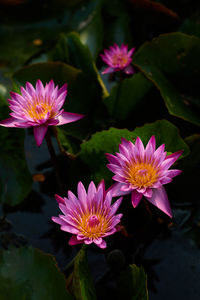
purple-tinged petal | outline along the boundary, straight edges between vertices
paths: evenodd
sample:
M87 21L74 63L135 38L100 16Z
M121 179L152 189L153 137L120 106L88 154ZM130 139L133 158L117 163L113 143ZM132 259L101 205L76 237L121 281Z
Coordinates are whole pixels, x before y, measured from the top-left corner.
M129 50L128 55L130 58L134 52L136 48L133 48Z
M43 125L39 126L37 126L33 127L34 136L36 141L37 146L40 146L41 145L47 131L48 127L49 126Z
M34 96L36 92L34 88L31 83L27 82L26 83L26 91L30 94L28 95Z
M66 96L68 91L67 90L67 86L68 86L66 82L58 91L58 97L64 92L66 92Z
M184 151L179 150L181 151L179 151L168 156L166 158L162 164L162 168L164 169L168 169L180 156L183 152Z
M143 195L142 193L139 193L135 190L134 189L131 193L131 201L134 208L137 207L137 206L141 200L141 199Z
M112 179L119 182L124 183L125 181L125 177L118 174L117 174L113 176Z
M56 194L54 195L56 200L58 203L59 205L61 203L65 205L65 202L63 198Z
M110 215L109 213L110 216L115 214L115 213L119 207L122 201L123 197L120 197L119 199L115 201L113 205L111 206Z
M182 173L182 170L174 169L170 170L167 170L166 175L168 177L172 178Z
M148 142L146 147L145 150L146 152L150 152L152 154L154 152L155 152L156 143L155 136L152 136Z
M120 164L119 159L115 156L111 154L107 153L105 153L105 155L108 160L111 164L115 164L120 166Z
M110 67L108 67L103 71L100 73L105 74L112 73L114 70L114 68Z
M156 151L154 153L154 157L157 159L159 159L162 154L164 153L165 145L166 144L162 144L162 145L158 147Z
M145 192L142 194L147 198L151 198L152 196L152 189L151 188L147 188Z
M92 239L88 238L84 240L84 243L87 245L91 244L93 241Z
M120 189L122 192L126 192L130 193L133 189L132 185L130 184L125 184L123 185L122 185Z
M100 244L97 244L98 247L102 249L105 249L107 246L106 242L103 240L102 241Z
M154 205L159 209L161 210L170 217L172 218L172 213L170 205L168 199L167 194L164 188L165 187L162 187L158 189L153 189L153 193L151 198L147 198L148 201Z
M130 191L126 192L121 191L121 188L123 184L121 183L114 183L108 190L108 191L112 191L112 197L121 196L126 195L130 193Z
M83 240L78 240L76 235L72 235L72 236L69 240L68 244L70 245L74 245L83 243Z
M141 159L143 159L144 155L144 146L140 138L138 136L136 139L135 145L138 150L139 154Z
M87 201L87 194L85 188L82 183L83 182L79 182L78 184L77 191L79 200L83 203L86 203Z
M15 118L11 117L10 118L3 120L0 122L0 126L7 127L19 127L15 125L17 124L15 123L19 122L19 120Z
M128 74L126 75L131 75L135 73L133 66L130 65L128 66L124 69L124 73Z
M58 117L58 121L59 120L58 126L69 123L74 122L83 118L85 116L83 115L74 113L64 112Z
M162 185L172 182L172 179L167 177L164 177L164 178L160 180L160 181Z
M44 96L44 87L41 81L42 80L37 80L36 85L36 93L39 95Z

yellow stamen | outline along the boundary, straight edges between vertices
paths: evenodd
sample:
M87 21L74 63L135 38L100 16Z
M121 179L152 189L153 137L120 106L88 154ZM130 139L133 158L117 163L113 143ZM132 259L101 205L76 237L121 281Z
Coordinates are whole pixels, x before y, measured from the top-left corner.
M87 213L87 214L80 216L78 223L78 229L79 229L81 234L89 238L91 238L95 239L101 237L107 231L109 224L109 218L107 218L103 215L102 214L98 214L92 215Z
M130 183L134 186L138 187L139 188L144 188L150 187L157 181L159 173L159 169L149 163L135 163L135 162L127 166L126 172L127 176L126 177L129 182Z
M52 106L46 103L33 103L29 108L27 111L28 115L34 120L39 120L44 119L48 112L49 112L49 118L51 118L55 115L54 114L52 110Z
M128 60L128 57L123 54L114 54L112 57L112 64L115 66L121 65L119 66L123 67L127 64Z

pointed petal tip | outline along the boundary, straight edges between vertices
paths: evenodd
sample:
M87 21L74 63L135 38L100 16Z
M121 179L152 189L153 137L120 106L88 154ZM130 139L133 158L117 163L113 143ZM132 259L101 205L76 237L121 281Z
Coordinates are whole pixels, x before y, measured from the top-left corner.
M63 198L56 194L54 196L58 204L64 204L65 206L65 202Z
M47 125L43 125L41 126L37 126L33 127L34 135L36 142L36 143L38 147L41 146L43 140L45 136L48 129L48 126Z

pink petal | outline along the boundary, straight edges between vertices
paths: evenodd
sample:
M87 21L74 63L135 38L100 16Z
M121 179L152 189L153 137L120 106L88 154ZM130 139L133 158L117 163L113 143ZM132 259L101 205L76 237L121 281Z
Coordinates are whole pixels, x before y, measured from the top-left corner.
M70 245L74 245L83 243L83 240L77 240L77 239L76 235L72 235L72 236L69 240L68 244Z
M39 95L44 96L44 87L41 81L42 80L37 80L36 85L36 93Z
M125 192L121 191L121 186L122 188L123 183L116 183L112 185L107 191L112 191L112 197L121 196L126 195L130 193L130 191Z
M85 116L83 115L74 113L64 112L58 117L59 122L58 125L58 126L69 123L76 121L83 118Z
M172 182L172 179L167 177L164 177L164 178L160 180L160 181L162 185Z
M145 192L142 194L147 198L151 198L152 196L152 189L151 188L147 188Z
M31 83L27 82L26 83L26 89L30 96L31 94L31 96L35 95L36 92L34 88Z
M130 58L132 54L133 54L135 50L135 48L133 48L128 51L128 55Z
M66 92L66 96L67 94L67 86L68 86L66 82L58 91L58 98L59 96L60 95L64 92Z
M162 154L164 153L165 145L166 144L162 144L162 145L158 147L154 153L154 157L157 159L159 159Z
M19 122L19 120L15 118L11 117L9 118L4 120L0 122L0 126L7 127L19 127L15 124L18 122Z
M169 201L168 200L167 194L164 188L165 187L162 187L158 189L153 189L153 193L151 198L147 198L147 200L158 208L170 217L172 218L172 213Z
M61 203L65 205L65 202L63 198L56 194L55 193L55 198L59 205Z
M146 150L146 152L154 153L153 152L155 151L156 143L155 136L152 136L148 142L148 143L145 150Z
M135 145L138 150L140 158L143 159L144 155L144 146L140 138L138 136L136 139Z
M166 173L167 177L173 178L174 177L182 173L182 171L177 169L171 169L173 170L168 170Z
M130 65L126 67L123 72L128 75L131 75L135 73L134 68Z
M34 136L36 141L37 146L40 146L44 138L48 128L48 126L44 125L40 125L42 126L37 126L33 127Z
M137 207L137 206L141 200L141 199L143 195L142 193L139 193L135 190L134 189L131 193L131 201L134 208Z
M115 156L111 154L107 153L105 155L108 160L111 164L115 164L119 166L120 166L120 164L119 159Z
M117 210L119 207L122 201L123 197L121 197L116 201L115 201L113 205L111 207L109 215L114 215Z
M106 242L102 239L102 242L99 244L95 244L102 249L105 249L107 246Z
M104 74L111 73L115 71L114 68L110 67L108 67L102 72L100 73Z

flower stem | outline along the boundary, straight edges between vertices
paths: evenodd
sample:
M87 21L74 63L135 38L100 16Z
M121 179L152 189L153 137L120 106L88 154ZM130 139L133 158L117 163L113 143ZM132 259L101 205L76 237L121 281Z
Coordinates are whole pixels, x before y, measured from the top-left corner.
M46 139L47 144L48 148L51 158L55 173L56 177L59 190L59 192L61 192L62 194L63 189L59 173L59 168L57 163L55 151L53 146L50 134L49 129L48 130L45 137Z

